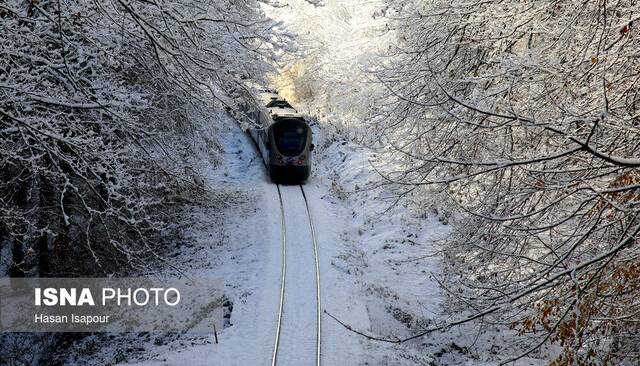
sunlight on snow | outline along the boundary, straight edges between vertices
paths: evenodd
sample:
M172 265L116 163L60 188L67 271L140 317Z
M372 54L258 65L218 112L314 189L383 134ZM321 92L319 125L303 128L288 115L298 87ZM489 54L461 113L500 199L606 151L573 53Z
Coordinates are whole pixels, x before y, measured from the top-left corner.
M383 5L382 1L326 1L324 6L315 6L304 0L294 0L282 7L265 7L265 11L274 18L283 22L291 30L296 33L301 49L299 53L286 56L281 64L280 73L272 77L272 82L285 98L313 112L323 115L337 116L341 119L352 121L361 120L367 111L374 89L367 85L368 79L364 72L376 63L389 35L385 30L386 25L379 13Z

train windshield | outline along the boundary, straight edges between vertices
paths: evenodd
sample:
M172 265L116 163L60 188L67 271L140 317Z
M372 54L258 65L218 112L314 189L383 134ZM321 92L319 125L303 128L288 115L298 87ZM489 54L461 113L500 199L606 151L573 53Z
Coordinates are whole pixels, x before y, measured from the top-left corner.
M287 119L276 122L273 127L275 143L277 148L280 153L286 156L296 156L302 153L306 145L307 127L305 123L296 119Z

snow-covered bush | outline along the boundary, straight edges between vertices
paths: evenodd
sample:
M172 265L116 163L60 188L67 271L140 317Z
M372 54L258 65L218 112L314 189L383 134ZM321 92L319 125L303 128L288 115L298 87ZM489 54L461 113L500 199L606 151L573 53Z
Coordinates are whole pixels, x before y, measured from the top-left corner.
M212 111L222 103L234 103L224 94L244 77L261 75L267 67L266 58L272 50L269 21L261 14L257 0L211 1L199 0L177 1L97 0L93 1L47 0L8 0L0 4L0 196L0 246L12 245L11 276L38 271L40 275L109 273L142 265L158 258L157 237L170 227L166 216L171 205L181 198L197 193L197 188L181 167L186 147L170 143L200 130L199 124L215 123Z
M483 315L488 319L511 324L530 340L528 351L553 340L565 348L556 364L621 363L637 345L629 335L638 331L637 239L640 232L640 152L640 96L638 92L640 39L637 33L637 6L636 2L528 1L489 2L473 1L421 1L389 0L388 17L399 41L378 76L390 92L381 105L376 127L398 163L398 171L386 177L401 190L415 192L433 186L447 186L451 204L467 212L466 219L459 223L447 254L459 264L460 272L451 274L449 286L473 312L472 317Z

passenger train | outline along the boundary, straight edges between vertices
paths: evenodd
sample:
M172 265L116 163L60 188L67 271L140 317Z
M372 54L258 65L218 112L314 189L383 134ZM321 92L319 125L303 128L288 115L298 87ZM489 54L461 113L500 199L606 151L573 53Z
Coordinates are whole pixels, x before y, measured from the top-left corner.
M254 126L249 128L248 132L256 144L267 168L271 179L274 183L295 184L300 184L306 181L310 175L312 158L312 152L314 148L311 129L301 114L296 111L293 107L274 90L256 87L253 91L255 104L249 103L243 107L245 115L251 119Z

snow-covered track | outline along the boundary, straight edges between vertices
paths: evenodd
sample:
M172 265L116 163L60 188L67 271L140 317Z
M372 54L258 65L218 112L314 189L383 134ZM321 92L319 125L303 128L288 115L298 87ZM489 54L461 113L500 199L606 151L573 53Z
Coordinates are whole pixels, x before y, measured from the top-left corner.
M321 337L321 300L320 277L320 273L318 255L318 249L315 231L307 197L301 184L300 188L305 202L307 214L309 220L310 232L311 232L313 245L315 262L316 284L316 327L317 331L316 336L316 366L320 366Z
M280 295L278 312L276 330L272 359L272 366L276 366L279 346L281 327L285 292L286 270L286 228L284 207L281 190L279 185L276 186L278 194L280 206L281 221L282 251L282 263L281 276Z
M285 190L291 194L283 194L284 188L277 184L277 189L280 205L282 240L282 261L280 295L273 352L271 365L310 365L321 366L321 306L320 277L317 239L307 196L302 186L299 186L300 193L296 194L288 188ZM287 334L288 327L282 325L288 321L297 325L306 323L308 316L309 297L313 296L309 290L310 280L315 281L315 331L313 335L309 334L312 327L298 326L294 329L289 329L292 334ZM303 216L301 208L305 210L308 223L308 231L298 231L298 235L287 235L287 230L304 230L298 220ZM297 355L296 351L310 353L312 347L309 343L313 337L315 353L313 360L309 355ZM291 249L294 250L288 259L287 251L288 239L298 241ZM292 261L294 273L287 273L287 260ZM288 335L290 337L288 346L283 346L282 337ZM293 200L291 205L285 205L285 201ZM304 264L311 264L309 260L313 260L313 268ZM295 222L288 222L287 217L293 218ZM300 331L305 332L304 337L300 337ZM301 197L302 201L296 201L295 197ZM289 301L289 314L286 310ZM292 293L286 298L285 293ZM310 270L316 272L311 275ZM313 249L312 255L309 248ZM306 304L300 307L300 303Z

